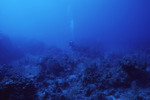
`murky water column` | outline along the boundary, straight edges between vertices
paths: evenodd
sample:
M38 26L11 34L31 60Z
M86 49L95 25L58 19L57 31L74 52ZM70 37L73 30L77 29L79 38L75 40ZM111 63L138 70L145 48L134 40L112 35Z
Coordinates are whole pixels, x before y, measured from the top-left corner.
M69 2L68 0L68 5L67 12L68 16L67 14L69 22L69 31L71 35L71 40L73 41L75 37L74 29L75 25L75 22L73 16L72 12L73 14L72 7L72 2L73 4L72 0L70 0Z

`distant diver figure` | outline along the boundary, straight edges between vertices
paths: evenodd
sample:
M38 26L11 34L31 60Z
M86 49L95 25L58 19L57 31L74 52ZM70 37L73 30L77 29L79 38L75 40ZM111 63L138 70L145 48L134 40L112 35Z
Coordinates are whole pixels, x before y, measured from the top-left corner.
M74 43L75 42L71 41L70 40L69 45L71 48L72 50L75 46Z

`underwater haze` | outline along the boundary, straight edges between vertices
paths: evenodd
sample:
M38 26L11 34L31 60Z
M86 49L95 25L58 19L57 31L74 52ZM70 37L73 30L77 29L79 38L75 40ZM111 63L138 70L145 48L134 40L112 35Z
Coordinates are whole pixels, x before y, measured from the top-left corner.
M0 0L0 100L150 100L150 24L150 0Z
M93 0L95 1L89 0L55 0L57 1L51 0L0 0L0 29L3 34L6 34L12 37L23 38L32 38L40 40L45 42L48 44L52 44L61 46L72 40L73 41L96 41L109 42L111 43L116 41L117 43L125 41L126 42L128 41L137 42L146 38L146 40L150 32L150 6L149 8L150 1L147 0L143 1L140 0L136 1L122 0L124 1L114 0Z

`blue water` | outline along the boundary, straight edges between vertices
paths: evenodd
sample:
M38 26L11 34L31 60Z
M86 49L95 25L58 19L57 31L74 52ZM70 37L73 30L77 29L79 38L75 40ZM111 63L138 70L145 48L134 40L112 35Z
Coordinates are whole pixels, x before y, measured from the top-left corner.
M56 66L60 65L76 67L81 66L75 71L81 69L88 66L94 66L93 62L96 62L96 66L104 67L120 66L120 61L123 69L129 76L137 81L142 81L137 79L136 79L132 73L124 68L124 66L129 67L133 67L135 65L132 70L136 69L137 66L145 66L141 68L141 69L148 73L150 64L149 56L150 52L150 0L0 0L0 66L5 64L7 65L11 64L13 66L25 66L22 68L30 68L32 64L42 68L46 70L45 66ZM57 74L56 76L57 78L63 69L57 69L52 69ZM139 63L135 64L131 61L130 65L126 65L125 61L132 60ZM143 72L138 72L139 68L134 74L143 74ZM39 68L38 71L34 71L34 73L39 73ZM51 65L52 58L55 59ZM74 72L69 72L70 76ZM21 72L19 68L15 67L18 70ZM83 98L76 100L84 100ZM60 64L56 64L57 61ZM60 100L55 98L54 100Z
M51 0L25 0L27 1L21 0L0 0L0 30L1 34L5 35L5 37L9 37L15 46L12 46L16 49L20 48L20 49L24 48L29 49L28 45L36 44L36 42L41 42L41 44L51 46L56 46L62 48L66 48L71 40L72 41L79 44L85 44L83 45L90 44L87 46L94 45L96 41L104 45L105 47L114 49L119 48L123 49L132 47L145 48L149 47L150 39L149 40L150 34L149 36L150 30L150 6L149 8L150 0L140 1L142 0L136 1L131 1L127 0L122 1L116 0L93 0L95 1L89 0L64 0L66 1L58 0L57 1ZM8 46L6 39L6 45L5 42L5 38L2 37L1 41L5 43L2 44ZM34 49L38 48L38 45L30 47L30 49ZM13 51L9 47L7 48L10 52ZM16 55L22 55L21 53ZM3 46L0 48L3 49Z
M0 0L0 29L3 34L6 34L12 37L23 38L30 38L39 39L49 44L59 45L63 45L67 42L71 40L80 40L80 41L85 39L89 41L93 41L97 40L102 41L119 41L123 40L127 41L128 40L137 41L144 38L147 38L150 31L150 18L149 20L150 15L149 13L150 9L148 0L144 1L133 1L125 0L127 1L111 0L112 1L107 0L103 1L104 0L81 0L83 1L77 0L64 0L66 1L58 0L57 1L51 0L25 0L27 1L21 0Z

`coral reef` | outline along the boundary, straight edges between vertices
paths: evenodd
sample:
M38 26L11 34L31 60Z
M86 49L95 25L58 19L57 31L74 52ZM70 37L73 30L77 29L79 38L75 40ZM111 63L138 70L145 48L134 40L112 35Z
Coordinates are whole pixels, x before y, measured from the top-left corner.
M73 47L73 50L63 51L60 49L52 47L46 54L38 56L29 55L19 60L12 62L14 63L8 64L0 65L0 99L3 100L115 100L119 99L124 100L150 100L150 85L149 56L147 51L140 53L139 52L120 54L107 52L98 54L98 55L103 54L100 56L88 56L88 52L84 52L78 48ZM88 48L87 50L90 51L90 55L92 54L93 49ZM96 55L94 51L93 55Z

